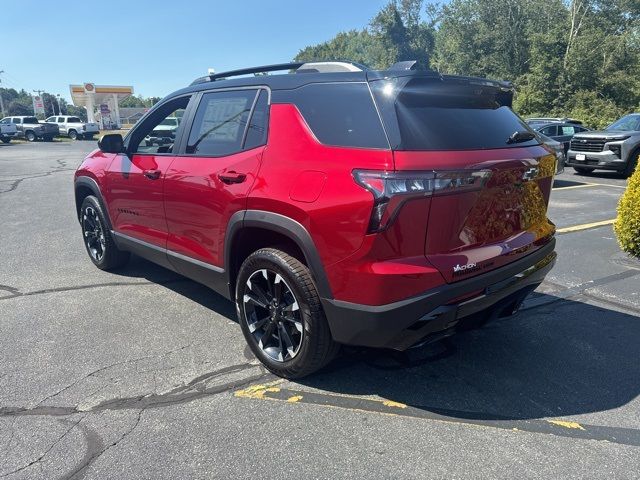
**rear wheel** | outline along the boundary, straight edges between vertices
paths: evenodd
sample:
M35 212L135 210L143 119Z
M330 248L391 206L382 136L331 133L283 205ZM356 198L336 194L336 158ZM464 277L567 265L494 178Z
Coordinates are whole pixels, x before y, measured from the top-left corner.
M592 173L594 169L592 168L583 167L579 167L573 166L574 169L578 174L587 175Z
M72 140L76 140L78 137L78 135L76 131L74 130L69 130L68 133L68 137Z
M85 247L90 258L94 265L103 270L110 270L123 266L129 260L130 254L118 249L108 228L104 213L100 204L96 197L92 196L87 196L82 203L80 217Z
M36 136L34 132L30 131L27 131L25 134L25 139L29 142L33 142L36 140Z
M241 266L236 285L236 301L240 323L244 336L255 356L274 374L287 378L299 378L313 373L331 361L340 347L333 340L314 284L309 269L295 258L277 249L267 248L256 251L247 258Z

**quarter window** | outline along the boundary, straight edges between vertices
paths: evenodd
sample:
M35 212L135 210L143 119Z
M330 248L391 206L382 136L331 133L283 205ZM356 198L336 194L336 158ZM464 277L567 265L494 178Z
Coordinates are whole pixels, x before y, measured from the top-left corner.
M223 156L241 151L249 116L256 94L256 90L239 90L235 91L213 92L204 94L198 107L188 141L186 153L204 156Z
M268 94L266 90L261 90L252 114L247 131L244 147L244 149L251 149L266 144L268 129L268 115L269 111L268 100Z
M572 126L561 126L561 135L566 136L574 135L576 132L575 128Z

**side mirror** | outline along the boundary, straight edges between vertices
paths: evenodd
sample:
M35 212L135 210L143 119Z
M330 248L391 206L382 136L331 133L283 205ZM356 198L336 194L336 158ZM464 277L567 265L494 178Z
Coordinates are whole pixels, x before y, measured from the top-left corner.
M105 153L124 153L124 144L122 135L118 134L107 134L102 136L98 142L98 146L101 151Z

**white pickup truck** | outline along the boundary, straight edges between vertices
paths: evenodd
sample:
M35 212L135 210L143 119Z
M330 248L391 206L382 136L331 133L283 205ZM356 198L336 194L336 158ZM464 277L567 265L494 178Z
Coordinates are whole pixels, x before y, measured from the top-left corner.
M80 139L92 139L94 135L99 134L99 126L95 123L82 122L80 118L75 116L52 116L46 119L46 122L57 124L61 135L65 135L73 140Z
M6 144L10 143L11 139L17 135L17 126L8 119L4 119L0 121L0 141Z

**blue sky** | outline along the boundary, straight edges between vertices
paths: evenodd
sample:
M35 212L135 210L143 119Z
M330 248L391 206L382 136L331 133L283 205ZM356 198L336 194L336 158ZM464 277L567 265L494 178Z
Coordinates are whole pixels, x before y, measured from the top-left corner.
M336 32L364 27L388 0L282 0L140 1L64 2L12 0L2 2L2 22L3 52L0 56L1 86L10 88L39 89L70 99L69 84L88 82L113 85L133 85L136 94L147 96L163 96L186 85L212 67L219 71L257 65L290 61L302 47L330 39Z

